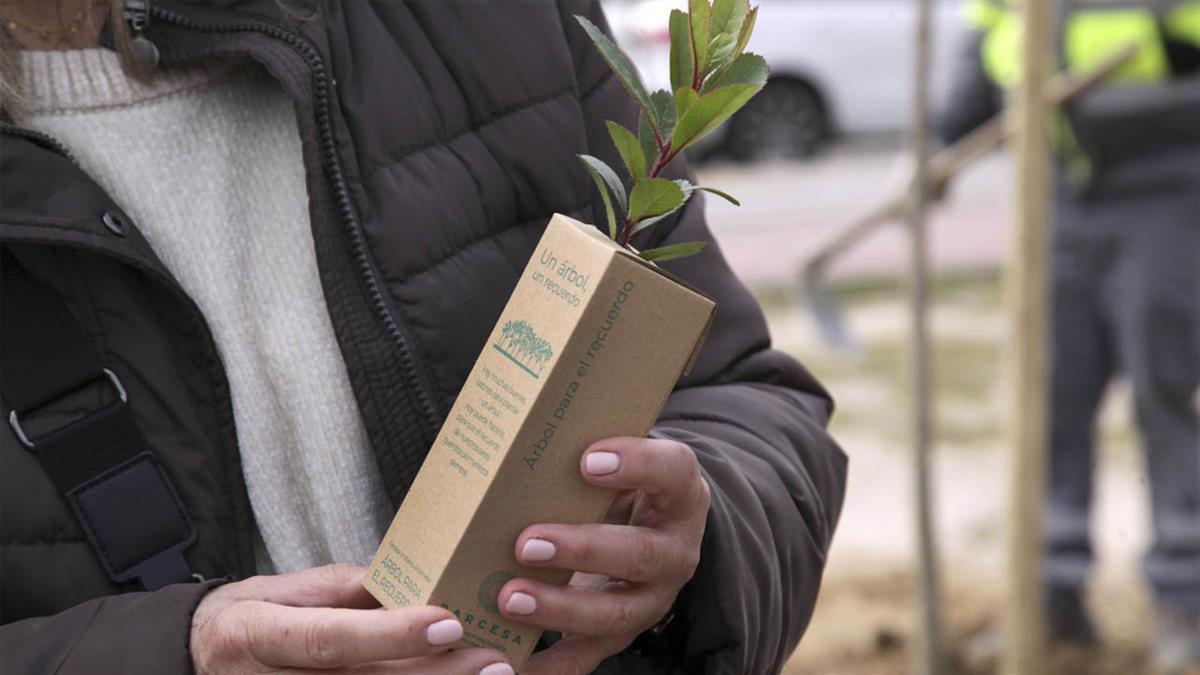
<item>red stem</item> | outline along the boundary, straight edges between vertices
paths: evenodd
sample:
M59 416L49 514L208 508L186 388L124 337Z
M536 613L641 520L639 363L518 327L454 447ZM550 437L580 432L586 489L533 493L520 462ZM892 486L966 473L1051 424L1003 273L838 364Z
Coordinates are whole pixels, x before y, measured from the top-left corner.
M655 124L650 123L649 125L651 128L654 135L656 144L658 146L660 157L663 145L663 141L659 130ZM647 112L647 121L649 124L649 115Z
M678 151L671 152L666 144L664 144L655 128L655 133L659 148L658 158L648 174L648 178L657 178L670 162L678 155ZM617 244L624 248L628 248L634 229L639 221L631 221L626 214L624 223L619 234Z

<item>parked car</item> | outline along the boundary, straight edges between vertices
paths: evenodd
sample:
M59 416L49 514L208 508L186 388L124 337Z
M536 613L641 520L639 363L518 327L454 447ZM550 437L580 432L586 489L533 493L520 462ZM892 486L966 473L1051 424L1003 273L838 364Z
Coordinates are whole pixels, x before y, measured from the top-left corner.
M749 50L764 55L771 68L771 77L764 90L707 140L701 154L724 154L740 161L775 156L803 158L812 156L830 139L838 135L900 131L911 122L911 86L916 10L914 0L759 0L759 13ZM670 9L686 9L686 2L675 0L607 0L605 9L615 36L652 88L669 88L669 50L668 17ZM966 32L959 0L934 0L931 85L937 102L948 84L954 53L960 48Z

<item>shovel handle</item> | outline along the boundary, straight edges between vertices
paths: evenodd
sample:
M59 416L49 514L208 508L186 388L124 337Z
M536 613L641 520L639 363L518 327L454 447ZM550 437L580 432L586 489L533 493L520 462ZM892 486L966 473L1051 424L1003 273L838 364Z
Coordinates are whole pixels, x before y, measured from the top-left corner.
M989 120L955 143L942 149L930 157L927 186L932 188L948 181L1004 141L1015 129L1015 118L1007 110ZM909 196L907 188L901 193L890 197L865 214L841 228L802 264L801 277L806 284L820 283L820 278L830 262L883 224L894 221L902 217ZM1066 73L1058 74L1046 85L1046 103L1056 107L1069 102L1089 91L1104 81L1137 54L1137 45L1128 44L1099 63L1087 72L1077 75Z

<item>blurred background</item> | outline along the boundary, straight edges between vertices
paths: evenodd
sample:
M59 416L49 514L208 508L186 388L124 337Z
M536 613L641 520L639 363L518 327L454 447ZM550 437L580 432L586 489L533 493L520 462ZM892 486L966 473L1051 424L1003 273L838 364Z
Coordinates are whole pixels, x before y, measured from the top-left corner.
M912 672L914 637L914 531L907 373L909 329L903 286L909 258L906 233L899 221L883 227L830 265L827 276L840 304L853 346L838 348L823 342L800 283L801 263L836 231L906 185L905 134L912 117L915 4L912 0L763 0L750 50L764 55L772 69L767 87L691 157L702 184L716 186L742 200L741 208L708 198L709 222L732 266L753 289L766 311L776 346L798 357L830 389L839 404L832 430L852 459L848 491L816 615L787 672L863 675ZM932 280L934 515L942 565L944 631L954 673L996 673L995 626L1005 606L1004 589L1008 400L1005 361L1009 326L1000 282L1014 215L1013 160L999 149L981 159L953 181L943 202L931 205L928 216ZM1100 462L1092 534L1098 561L1086 601L1101 637L1096 648L1055 648L1047 673L1151 673L1148 661L1154 623L1139 564L1150 533L1145 472L1127 385L1118 383L1105 396L1097 432ZM664 86L668 56L667 13L683 3L666 0L610 0L605 7L615 34L653 88ZM962 1L934 1L931 97L935 112L945 98L954 62L968 36Z

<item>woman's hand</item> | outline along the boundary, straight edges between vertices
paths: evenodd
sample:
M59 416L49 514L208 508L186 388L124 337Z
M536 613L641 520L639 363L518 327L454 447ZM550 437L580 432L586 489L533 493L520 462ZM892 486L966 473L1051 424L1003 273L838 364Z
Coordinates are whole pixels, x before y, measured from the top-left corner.
M365 568L355 566L333 565L285 575L256 577L223 586L208 594L199 604L193 616L190 648L197 675L261 675L265 673L307 673L314 669L333 674L353 672L357 675L412 675L430 673L461 675L513 675L503 656L496 651L475 649L446 652L463 634L463 627L448 610L426 606L384 611L361 586Z
M532 656L521 675L580 675L591 672L603 659L624 649L641 633L661 620L672 606L680 590L696 571L711 494L692 449L683 444L667 440L615 438L593 444L582 457L581 470L586 480L595 485L621 491L605 524L585 525L540 524L527 528L516 541L517 560L532 567L550 567L575 571L571 584L563 588L528 579L514 579L503 586L498 599L503 613L511 619L564 633L564 638L549 649Z

